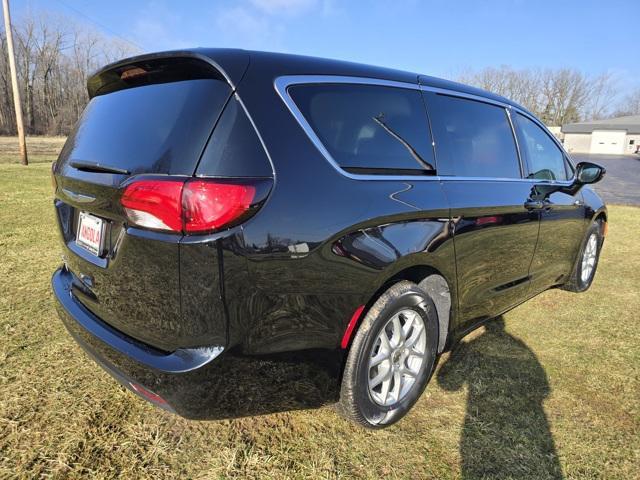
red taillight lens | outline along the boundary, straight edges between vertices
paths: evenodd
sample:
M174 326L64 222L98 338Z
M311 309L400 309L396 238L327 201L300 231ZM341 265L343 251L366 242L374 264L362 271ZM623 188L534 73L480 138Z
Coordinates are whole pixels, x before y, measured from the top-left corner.
M198 233L217 229L235 220L244 214L250 207L255 196L255 187L251 185L242 185L223 183L219 183L203 180L192 180L187 183L183 191L183 203L186 233Z
M139 180L127 186L121 199L121 203L130 221L137 226L152 229L180 232L183 226L181 197L184 184L184 181L173 181Z
M127 186L121 199L121 203L131 224L144 228L186 233L203 233L219 229L238 219L249 210L256 197L256 187L245 182L233 183L200 179L184 180L166 180L139 180Z

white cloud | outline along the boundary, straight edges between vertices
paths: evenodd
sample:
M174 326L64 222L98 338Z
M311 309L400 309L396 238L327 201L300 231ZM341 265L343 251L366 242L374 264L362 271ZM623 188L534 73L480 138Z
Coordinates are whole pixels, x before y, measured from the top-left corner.
M138 12L132 31L134 37L142 46L151 51L157 50L176 49L193 46L193 41L189 39L177 34L177 32L186 32L182 26L184 22L182 16L168 9L164 6L154 1L145 4Z
M230 43L235 46L260 49L279 48L281 41L283 30L281 26L273 23L268 15L241 6L237 6L227 9L219 10L216 16L216 23L218 28L223 35L224 43Z

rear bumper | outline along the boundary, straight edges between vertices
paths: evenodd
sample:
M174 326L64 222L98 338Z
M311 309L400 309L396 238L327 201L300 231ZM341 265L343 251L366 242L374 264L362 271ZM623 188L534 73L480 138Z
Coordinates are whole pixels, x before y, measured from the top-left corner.
M110 327L83 306L72 293L73 275L63 267L55 272L52 278L52 286L60 319L77 343L104 369L128 389L156 405L188 418L201 419L231 418L305 408L314 408L336 401L342 360L340 352L314 350L267 356L248 356L226 352L219 346L189 349L179 349L170 353L162 352L137 341Z
M168 354L141 343L112 328L100 320L77 300L72 292L73 275L62 267L55 272L52 278L52 287L57 300L58 310L61 318L74 337L79 340L78 335L83 331L91 335L114 350L147 367L166 373L182 373L197 369L210 362L223 352L223 347L219 346L184 349L180 349Z

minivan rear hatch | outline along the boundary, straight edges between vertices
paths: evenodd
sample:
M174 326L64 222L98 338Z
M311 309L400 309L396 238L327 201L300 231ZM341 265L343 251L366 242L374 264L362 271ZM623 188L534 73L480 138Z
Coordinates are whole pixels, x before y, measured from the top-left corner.
M188 56L164 57L151 56L100 71L89 80L90 101L64 147L54 168L56 187L56 210L65 250L64 260L75 279L73 294L100 319L123 333L160 350L173 351L177 348L224 343L226 324L221 317L218 325L181 320L180 295L180 234L136 229L127 225L125 212L120 202L124 185L136 178L175 176L192 176L214 127L233 90L219 70L202 59Z

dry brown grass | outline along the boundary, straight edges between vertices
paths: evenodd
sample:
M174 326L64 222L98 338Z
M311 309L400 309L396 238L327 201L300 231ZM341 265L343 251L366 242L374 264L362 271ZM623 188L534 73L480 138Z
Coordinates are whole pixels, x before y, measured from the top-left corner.
M49 163L55 160L67 137L55 137L37 136L35 137L27 137L27 148L28 158L30 163ZM17 137L9 136L0 136L0 164L9 163L20 163L19 152L19 146Z
M506 331L483 328L469 336L454 355L446 355L428 390L405 420L385 431L368 432L342 420L331 408L217 422L190 422L151 407L122 388L85 356L70 338L55 315L48 279L60 258L53 216L47 164L28 166L0 165L0 478L78 478L83 476L145 478L463 478L590 478L623 479L640 478L640 293L640 209L611 206L610 232L594 287L583 295L551 290L506 315Z

